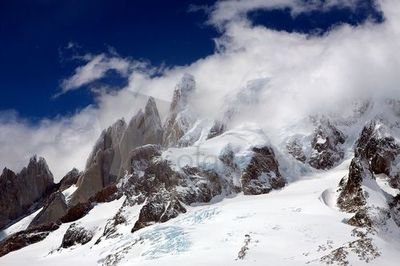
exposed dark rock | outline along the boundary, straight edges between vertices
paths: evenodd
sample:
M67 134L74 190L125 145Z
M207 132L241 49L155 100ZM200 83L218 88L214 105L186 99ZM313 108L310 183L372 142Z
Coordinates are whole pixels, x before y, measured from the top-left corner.
M312 168L324 170L330 169L339 164L344 159L344 151L342 147L346 139L345 135L332 123L329 120L321 119L313 122L318 124L318 125L311 136L295 136L290 140L288 142L286 146L288 153L292 155L297 160L303 163L308 163Z
M211 201L214 197L221 194L223 186L222 181L219 177L218 174L210 170L203 170L196 167L183 167L184 176L179 179L179 183L180 191L179 196L184 203L189 205L198 202L203 202L203 203Z
M29 214L36 205L37 209L40 205L40 201L44 200L54 189L55 185L53 181L53 176L48 167L45 160L42 158L37 159L36 155L35 157L31 158L29 164L17 175L10 170L5 168L0 178L0 229L7 225L12 221L24 215Z
M364 206L366 202L363 190L361 186L364 178L373 178L372 174L369 170L368 165L365 161L357 157L352 160L350 165L349 172L347 179L343 179L340 184L340 194L337 203L339 207L343 210L347 212L357 212L360 208Z
M379 131L387 131L386 127L382 124L378 124L374 121L365 126L357 143L355 151L356 156L362 157L369 162L371 171L375 174L385 174L388 176L390 185L396 188L400 188L400 173L393 171L392 166L394 162L400 155L400 146L394 138Z
M104 188L100 191L93 197L90 200L90 202L94 202L99 203L109 202L119 198L118 189L115 183Z
M15 251L30 245L41 241L47 237L51 232L57 230L60 225L53 223L52 224L48 224L37 227L31 228L17 233L12 235L6 239L0 242L0 257L1 257L13 251Z
M169 165L167 161L159 160L150 164L148 168L144 172L143 178L141 178L134 176L131 178L130 183L134 182L134 186L136 191L145 195L150 195L159 191L160 188L165 188L169 189L173 187L178 184L178 181L180 177L179 174L172 170Z
M165 222L171 219L177 217L181 213L186 213L186 209L184 207L180 202L173 194L165 190L158 193L154 194L148 198L146 204L142 208L140 212L139 217L134 226L131 232L134 232L147 226L156 223L161 222Z
M130 153L129 159L130 161L130 168L129 173L137 173L145 171L154 158L161 156L161 147L158 145L152 145L148 144L150 145L146 145L133 149Z
M120 198L122 195L115 184L112 184L103 188L93 196L85 202L79 202L76 204L69 207L61 218L61 222L65 223L72 222L78 220L86 215L94 206L97 203L109 202L114 200Z
M59 186L58 190L63 191L71 187L71 186L76 184L81 174L75 167L74 169L67 173L61 180L58 185Z
M254 155L249 164L243 173L241 177L242 187L244 194L249 195L253 195L269 193L272 189L279 189L285 186L285 180L281 175L279 169L279 165L275 157L274 151L268 147L264 147L260 148L253 148Z
M345 143L345 137L343 133L332 124L328 121L323 121L317 128L314 133L311 143L311 147L313 151L309 159L309 164L313 167L317 169L322 169L324 170L329 169L337 165L344 157L344 152L340 145Z
M92 231L88 230L83 227L78 225L74 223L69 226L69 227L64 235L61 246L63 248L68 248L76 245L79 244L83 245L91 241L94 235Z
M359 227L364 227L379 230L386 228L391 219L397 224L397 213L394 207L396 200L382 190L381 189L375 179L374 173L383 173L379 171L385 168L380 165L375 164L374 158L394 149L396 145L390 136L379 131L379 126L374 122L366 126L362 131L359 139L356 144L355 151L355 156L352 161L349 170L349 175L340 182L339 187L340 194L337 203L342 210L347 212L356 213L353 217L347 221L348 224ZM369 193L380 193L387 201L387 205L380 203L377 205L369 200ZM374 192L368 192L368 189Z
M55 223L59 222L61 218L65 215L67 211L67 207L64 196L61 192L60 193L59 191L52 194L47 201L41 212L38 213L31 223L30 222L29 228L35 227L46 224Z
M133 167L132 175L123 188L126 194L132 197L140 198L144 197L147 203L142 207L139 218L132 231L138 230L153 223L164 222L175 217L181 213L186 212L182 204L190 205L194 203L202 203L209 202L215 197L224 193L233 193L243 191L247 194L258 194L267 193L274 189L282 188L285 184L285 180L281 175L279 171L279 166L273 150L269 147L253 148L253 157L248 167L241 175L242 187L232 184L213 170L206 170L199 167L191 167L187 166L177 171L173 170L167 161L160 158L157 149L149 149L153 152L145 152L147 160L143 161L138 157L133 157L132 163ZM231 168L233 174L240 174L239 168L234 162L234 153L227 148L225 153L219 157L225 166ZM115 222L110 223L110 231L113 232Z
M64 216L61 218L61 222L64 223L72 222L77 220L83 217L93 208L93 204L91 202L87 202L85 203L79 203L69 208Z
M353 226L360 227L371 227L373 226L373 222L372 222L370 217L369 216L368 209L364 208L362 208L358 210L353 217L348 220L347 223Z

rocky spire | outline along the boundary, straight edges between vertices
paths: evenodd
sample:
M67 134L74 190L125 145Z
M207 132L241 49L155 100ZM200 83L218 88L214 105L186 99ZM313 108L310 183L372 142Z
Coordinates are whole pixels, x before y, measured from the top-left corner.
M119 172L119 176L123 175L125 171L129 170L130 156L130 152L134 149L143 145L148 144L161 144L162 142L163 129L162 128L161 121L156 103L153 97L150 97L145 107L144 112L141 110L132 118L123 136L119 146L121 157L121 167Z
M24 168L19 174L15 174L12 170L5 168L0 178L0 229L13 220L25 215L34 204L35 203L45 198L55 186L53 176L49 169L45 159L35 156L30 159L28 166Z
M70 202L73 205L82 202L86 202L89 198L93 196L104 187L113 182L117 179L118 171L121 161L118 146L122 137L122 136L126 129L126 125L125 120L121 119L117 121L110 127L103 131L100 137L97 141L88 159L85 171L79 178L77 182L78 188L73 195Z
M154 98L150 97L144 110L140 110L130 121L128 125L122 120L117 121L114 125L104 131L95 146L92 153L87 162L87 166L86 170L77 182L78 187L71 199L70 204L73 205L79 202L85 202L106 186L113 183L127 171L130 167L130 152L136 148L148 144L161 144L162 138L162 128L161 121Z
M170 108L169 114L165 123L164 127L163 144L168 147L176 145L179 141L190 128L194 121L190 114L190 111L188 107L188 101L191 96L194 92L196 87L196 84L193 76L189 74L185 74L182 78L180 82L177 86L174 92L173 99Z

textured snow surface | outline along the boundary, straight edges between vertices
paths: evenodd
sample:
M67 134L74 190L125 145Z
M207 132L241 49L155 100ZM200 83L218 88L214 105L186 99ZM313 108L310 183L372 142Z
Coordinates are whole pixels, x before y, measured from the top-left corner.
M41 207L40 209L29 215L25 217L19 221L7 228L1 231L0 232L0 241L9 236L17 232L27 229L29 225L35 217L42 209Z
M31 266L76 265L172 265L177 266L202 265L322 265L320 258L351 241L357 240L350 232L355 228L342 222L352 216L339 211L335 206L337 185L340 179L348 173L349 160L334 169L310 175L290 184L280 191L274 191L266 195L252 196L239 195L213 204L194 207L188 207L188 212L165 223L150 226L134 233L130 233L133 223L122 224L116 229L121 234L113 238L103 240L98 244L94 244L101 235L107 220L115 214L125 198L109 203L99 204L86 216L79 221L80 224L95 231L94 239L84 246L73 247L69 249L58 250L63 235L70 224L65 224L43 241L0 258L0 265L24 265L27 261ZM367 265L397 265L400 257L400 242L397 234L388 235L383 239L376 235L371 236L381 255L377 258L371 261ZM348 259L351 265L366 265L365 261L359 260L358 256L349 252ZM139 214L140 208L134 205L128 214L131 218ZM238 259L238 253L246 246L244 259ZM370 193L374 194L371 187Z

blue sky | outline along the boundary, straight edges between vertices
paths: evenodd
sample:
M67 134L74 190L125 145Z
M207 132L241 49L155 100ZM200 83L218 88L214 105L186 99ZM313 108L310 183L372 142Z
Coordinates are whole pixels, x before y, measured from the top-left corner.
M52 97L59 91L62 80L72 75L76 67L83 63L79 60L73 59L75 55L94 54L116 51L120 56L148 60L153 65L165 64L171 66L190 64L200 58L213 54L214 46L213 38L222 34L206 23L208 16L205 11L190 12L192 6L212 6L215 1L197 0L157 0L139 1L117 0L0 0L0 97L0 111L14 110L22 117L34 122L47 118L72 114L95 101L91 90L75 90L56 98ZM366 0L357 9L343 8L335 8L327 11L317 10L292 17L289 9L257 10L248 14L255 25L263 25L273 29L289 31L323 33L338 23L360 24L369 16L378 22L383 18L372 6L372 1ZM125 80L113 75L97 82L111 84L117 88L127 84Z
M145 58L153 64L186 64L212 53L214 48L212 39L217 34L212 27L202 25L207 16L202 12L188 13L189 5L199 3L212 5L213 1L159 1L155 0L143 1L115 0L25 0L1 0L0 6L0 96L3 100L0 109L16 109L21 115L32 119L66 113L92 102L90 92L82 90L72 92L54 100L50 98L59 88L60 81L70 75L79 62L70 58L75 54L100 53L112 48L122 55L138 59ZM78 45L72 50L65 49L70 42Z

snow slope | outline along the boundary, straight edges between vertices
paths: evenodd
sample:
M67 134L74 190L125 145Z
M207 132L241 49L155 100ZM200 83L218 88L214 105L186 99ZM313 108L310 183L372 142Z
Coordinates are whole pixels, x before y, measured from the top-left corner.
M0 265L20 266L29 261L30 266L77 265L147 265L170 265L179 266L194 265L322 265L320 258L356 239L352 234L355 228L343 222L351 216L338 210L335 205L337 185L340 179L348 173L349 160L327 172L317 172L289 185L281 190L258 196L245 196L240 194L211 205L187 207L188 212L162 224L156 224L130 234L131 225L120 225L117 229L120 234L113 238L103 240L98 244L94 244L100 236L108 219L116 213L123 202L124 198L116 201L97 205L89 214L78 222L88 228L92 228L96 235L91 242L82 247L78 246L67 249L59 249L61 239L69 224L64 224L43 241L0 258ZM373 241L381 256L371 260L368 265L397 265L400 252L399 236L382 239L374 234ZM349 250L348 259L351 265L365 265L365 261ZM130 216L138 215L140 207L132 207Z

